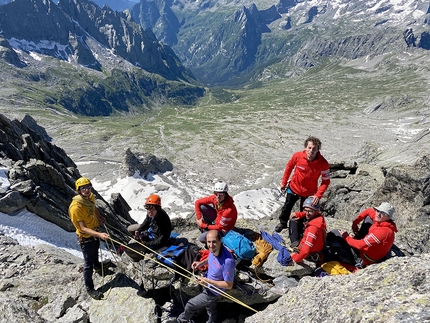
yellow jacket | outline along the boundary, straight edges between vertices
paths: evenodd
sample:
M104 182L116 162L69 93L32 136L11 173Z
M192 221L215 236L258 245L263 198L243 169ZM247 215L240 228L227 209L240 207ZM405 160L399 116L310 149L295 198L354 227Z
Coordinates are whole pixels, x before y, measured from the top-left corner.
M86 227L96 231L98 231L99 227L99 222L96 214L95 197L92 192L88 200L83 199L81 195L78 195L73 198L71 203L69 207L69 215L73 224L76 229L76 233L79 239L82 238L88 238L92 236L84 233L80 230L79 222L83 221Z

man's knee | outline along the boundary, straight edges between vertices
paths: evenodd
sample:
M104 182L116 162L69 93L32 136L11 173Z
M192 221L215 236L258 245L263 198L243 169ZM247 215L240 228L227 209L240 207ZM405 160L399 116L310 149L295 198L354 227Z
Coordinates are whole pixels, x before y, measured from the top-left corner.
M137 231L140 226L140 224L133 224L131 225L130 225L127 227L127 231L130 233L134 236L135 231Z

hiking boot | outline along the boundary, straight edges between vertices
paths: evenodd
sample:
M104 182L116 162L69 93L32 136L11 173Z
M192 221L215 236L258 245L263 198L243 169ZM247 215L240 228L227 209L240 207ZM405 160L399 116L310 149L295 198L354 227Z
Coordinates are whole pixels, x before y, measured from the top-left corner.
M96 273L101 276L104 275L108 275L113 274L113 271L108 268L115 268L116 266L112 261L108 260L107 262L100 263L101 266L97 268L94 268L95 273Z
M103 293L99 292L101 291L95 290L89 290L88 293L92 298L96 300L101 300L99 299L103 298Z
M115 263L111 262L113 261L109 259L104 261L103 260L102 264L104 268L115 268L117 267Z
M285 226L281 223L279 223L275 228L275 230L274 228L275 232L279 233L285 228L287 227Z
M103 271L102 268L96 268L94 269L95 273L99 275L100 276L112 275L114 272L108 268L107 268L103 266Z

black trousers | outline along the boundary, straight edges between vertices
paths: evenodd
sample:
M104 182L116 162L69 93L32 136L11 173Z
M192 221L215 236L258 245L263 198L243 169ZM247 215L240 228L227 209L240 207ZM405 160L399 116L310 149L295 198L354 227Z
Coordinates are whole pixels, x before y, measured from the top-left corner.
M84 259L84 266L83 273L84 281L87 291L94 290L94 285L92 277L94 269L98 269L101 268L101 264L98 259L98 254L100 243L99 238L90 238L88 239L84 239L80 244Z
M285 202L281 210L281 212L279 218L281 224L285 227L287 228L290 215L295 204L299 199L300 201L300 211L303 211L303 204L307 197L303 197L296 194L290 189L288 188Z
M303 218L290 220L289 227L289 238L291 242L292 243L296 241L300 241L301 240L303 236L306 218L306 217Z

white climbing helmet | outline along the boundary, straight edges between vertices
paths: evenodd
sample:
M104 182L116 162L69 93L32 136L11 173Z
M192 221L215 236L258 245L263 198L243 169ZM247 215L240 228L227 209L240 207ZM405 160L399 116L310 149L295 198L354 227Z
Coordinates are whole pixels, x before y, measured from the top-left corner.
M226 192L227 194L228 190L228 185L224 182L220 180L221 181L216 182L214 186L214 192Z

